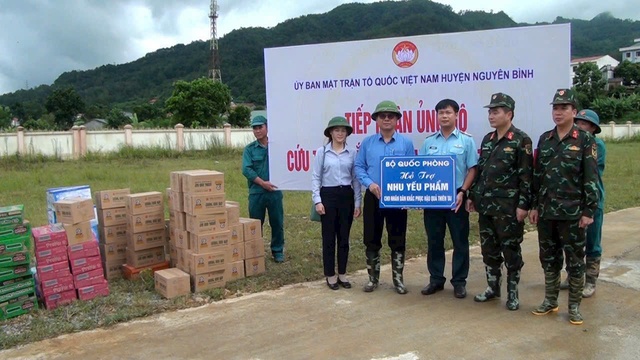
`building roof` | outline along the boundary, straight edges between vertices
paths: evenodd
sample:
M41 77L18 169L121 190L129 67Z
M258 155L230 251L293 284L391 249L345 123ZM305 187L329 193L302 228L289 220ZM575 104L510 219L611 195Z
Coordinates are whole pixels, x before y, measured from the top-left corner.
M640 50L640 43L638 43L634 45L628 47L622 48L619 49L620 52L631 51L636 50Z
M571 61L572 65L574 63L578 63L595 61L601 58L607 56L605 55L598 55L600 56L595 56L579 58L572 59Z

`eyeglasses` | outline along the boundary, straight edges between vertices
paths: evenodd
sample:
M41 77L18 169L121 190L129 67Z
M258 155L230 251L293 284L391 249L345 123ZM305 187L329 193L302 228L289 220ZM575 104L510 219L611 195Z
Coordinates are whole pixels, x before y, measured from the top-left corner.
M383 120L387 119L394 120L398 118L397 114L393 113L380 113L376 115L376 120Z

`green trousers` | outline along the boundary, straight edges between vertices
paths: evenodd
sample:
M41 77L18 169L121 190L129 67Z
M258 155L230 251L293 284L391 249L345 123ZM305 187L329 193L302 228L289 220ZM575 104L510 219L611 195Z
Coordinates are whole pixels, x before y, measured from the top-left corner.
M272 254L278 253L282 254L284 250L284 227L283 222L284 218L283 201L283 195L281 191L275 191L269 192L249 194L249 217L255 219L260 219L263 226L265 221L265 216L268 210L269 222L272 234L271 241L271 248Z

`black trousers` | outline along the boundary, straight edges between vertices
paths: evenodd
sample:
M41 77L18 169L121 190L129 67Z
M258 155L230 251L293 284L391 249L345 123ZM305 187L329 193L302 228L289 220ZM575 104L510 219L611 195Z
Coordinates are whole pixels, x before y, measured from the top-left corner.
M381 249L382 245L381 241L382 237L383 227L386 224L388 239L388 244L391 250L395 252L404 252L406 244L407 218L407 210L397 209L381 209L379 205L379 200L367 189L364 198L363 218L364 228L364 244L367 251L377 252Z
M337 244L338 274L345 274L347 266L349 251L349 242L350 230L353 222L355 206L354 201L354 192L351 186L338 186L334 187L323 187L319 190L322 203L325 209L325 214L321 216L324 275L328 277L336 275L335 274L336 242Z
M444 285L446 279L444 275L445 263L446 261L444 243L446 227L448 227L451 237L453 245L452 274L451 285L466 285L466 281L469 271L469 214L462 205L456 214L453 210L437 209L425 209L423 218L427 236L428 251L427 258L427 267L430 273L430 283L438 285Z

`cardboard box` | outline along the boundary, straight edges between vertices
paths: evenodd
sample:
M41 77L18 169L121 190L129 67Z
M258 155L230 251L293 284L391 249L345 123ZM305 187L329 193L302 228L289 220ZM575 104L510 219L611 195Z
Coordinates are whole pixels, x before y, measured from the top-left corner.
M139 251L164 246L167 242L166 234L165 230L152 230L154 231L142 232L138 233L129 235L126 243L129 249L135 251Z
M30 264L25 264L21 265L7 268L0 268L0 281L3 281L17 278L26 275L32 274L30 268Z
M187 257L189 272L191 275L211 272L220 269L225 269L229 262L227 249L221 250L222 251L200 254L188 253Z
M143 267L165 262L166 261L165 256L164 246L138 251L133 251L128 249L126 253L126 263L131 266L137 268Z
M38 265L48 265L61 262L66 262L68 259L67 247L57 247L57 248L35 251L36 261Z
M74 286L77 289L89 286L98 284L102 284L105 280L104 272L103 269L96 269L91 271L76 275L73 276Z
M35 295L25 295L18 298L13 299L1 304L0 305L0 320L4 320L8 319L28 313L34 310L38 309L38 304L37 299Z
M23 220L22 224L16 224L1 226L0 229L0 242L10 241L15 238L21 238L25 236L30 236L31 232L31 225L29 221Z
M265 272L265 257L259 257L257 258L251 258L245 259L245 277L255 276Z
M127 260L114 260L106 262L104 260L102 263L104 278L108 280L118 279L123 277L122 267Z
M176 248L176 262L175 267L188 273L190 271L189 270L188 266L186 266L188 262L185 258L185 253L189 250L185 250L178 248Z
M43 281L40 281L41 292L44 297L54 294L63 292L75 289L72 275L67 275L61 277Z
M72 274L76 275L97 269L102 269L102 260L100 256L96 256L92 257L82 258L70 260L70 266Z
M20 277L0 282L0 295L4 295L24 289L30 288L30 289L34 290L35 283L33 276L29 274L26 274Z
M161 192L154 191L152 192L148 192L132 194L127 195L126 199L126 208L130 216L131 215L135 215L147 213L155 213L160 212L164 213L164 200L163 196Z
M0 268L4 267L4 268L16 266L18 265L29 264L30 260L30 254L29 249L25 251L13 252L0 255Z
M55 212L57 221L64 224L75 224L88 221L95 218L94 206L91 199L77 198L66 199L60 200L54 203Z
M143 213L144 214L130 215L128 217L128 226L127 230L129 234L134 234L143 232L147 232L156 230L160 230L164 231L165 227L164 211L159 212Z
M0 207L0 226L1 228L16 226L23 223L24 205L14 205L10 206L6 206Z
M24 251L28 251L31 243L29 234L25 234L20 237L13 237L4 239L0 239L0 255L2 255Z
M232 225L229 227L230 231L230 244L242 243L244 240L243 232L244 226L241 224L235 224L237 225Z
M125 225L121 225L106 227L101 227L99 230L100 243L106 243L104 244L126 242L128 237L127 236L127 227L126 223Z
M190 215L194 215L218 213L225 211L226 207L225 202L225 194L211 194L207 193L201 194L196 194L184 193L183 202L184 212Z
M191 171L181 175L182 185L182 193L198 194L208 193L213 194L224 194L224 174L220 172L204 170L205 171Z
M213 214L193 215L187 215L187 223L186 230L192 233L197 234L201 234L210 233L228 230L227 225L227 217L226 212L222 211L224 212Z
M189 241L189 249L194 253L205 253L217 251L218 249L225 248L229 245L230 239L230 231L222 231L222 232L202 234L198 234L188 233Z
M245 278L245 269L244 260L239 261L228 263L225 275L225 282L229 282L244 278Z
M98 209L125 208L126 206L127 195L131 194L130 193L130 188L125 189L107 190L102 191L98 191L94 193L95 202Z
M227 211L228 222L229 226L233 226L234 225L239 224L240 214L240 207L239 202L226 200L228 201L225 202L225 207Z
M97 210L98 222L101 227L107 227L119 225L126 225L128 213L127 209L123 207L118 208L100 209Z
M38 265L36 269L37 273L37 277L40 282L66 276L71 275L69 263L70 262L66 261L61 262L47 265Z
M168 203L170 211L176 211L180 212L184 211L183 194L182 192L171 190L173 189L169 188L166 191L167 195Z
M125 263L122 267L123 276L125 279L132 280L138 278L141 272L145 270L150 270L152 274L159 270L168 269L170 264L169 261L164 261L164 262L148 266L145 266L137 268L131 266Z
M190 275L178 269L172 268L171 269L159 270L154 273L155 286L155 290L168 300L179 296L190 294Z
M259 219L241 218L240 217L239 221L243 226L243 238L245 242L248 241L262 238L262 228L261 223Z
M230 262L235 262L242 261L246 258L245 251L245 244L243 243L238 243L234 244L228 245L228 254L227 258L228 258Z
M121 242L106 244L99 244L99 251L103 262L110 262L120 260L123 264L126 259L126 252L128 244L127 241L121 241Z
M244 242L244 250L245 248L244 254L246 258L265 257L264 240L260 238L255 240L247 241Z
M72 245L81 243L91 241L95 242L90 221L87 221L74 224L63 224L66 233L68 244Z
M201 274L191 275L191 284L193 292L198 292L214 288L224 287L226 283L225 278L226 267L221 269Z
M108 282L103 279L102 283L97 284L86 287L84 287L77 289L79 299L85 301L90 300L98 296L109 296L109 291Z
M100 256L100 252L98 244L95 240L81 243L68 246L68 252L69 260L75 260L73 259L92 257L96 256Z
M169 216L170 216L169 220L169 224L170 228L185 229L186 229L186 213L179 211L170 211Z
M174 235L174 239L176 246L178 249L189 250L190 248L189 234L187 231L179 229L174 229L173 231Z
M68 244L67 234L62 224L51 224L43 226L32 228L32 236L34 240L34 246L36 251L60 247L64 247L65 249Z
M209 171L210 170L200 169L196 169L194 170L193 170L174 171L170 173L170 188L174 191L179 192L183 192L182 183L182 178L184 174L190 173L205 172Z
M76 290L70 290L60 293L58 293L47 296L44 297L44 304L46 309L50 310L58 307L59 306L67 304L72 302L77 299Z
M51 188L47 189L46 193L47 205L47 210L51 210L55 211L54 203L61 200L72 198L76 198L91 199L92 197L91 191L89 185L82 185L78 186L74 186L62 187Z

